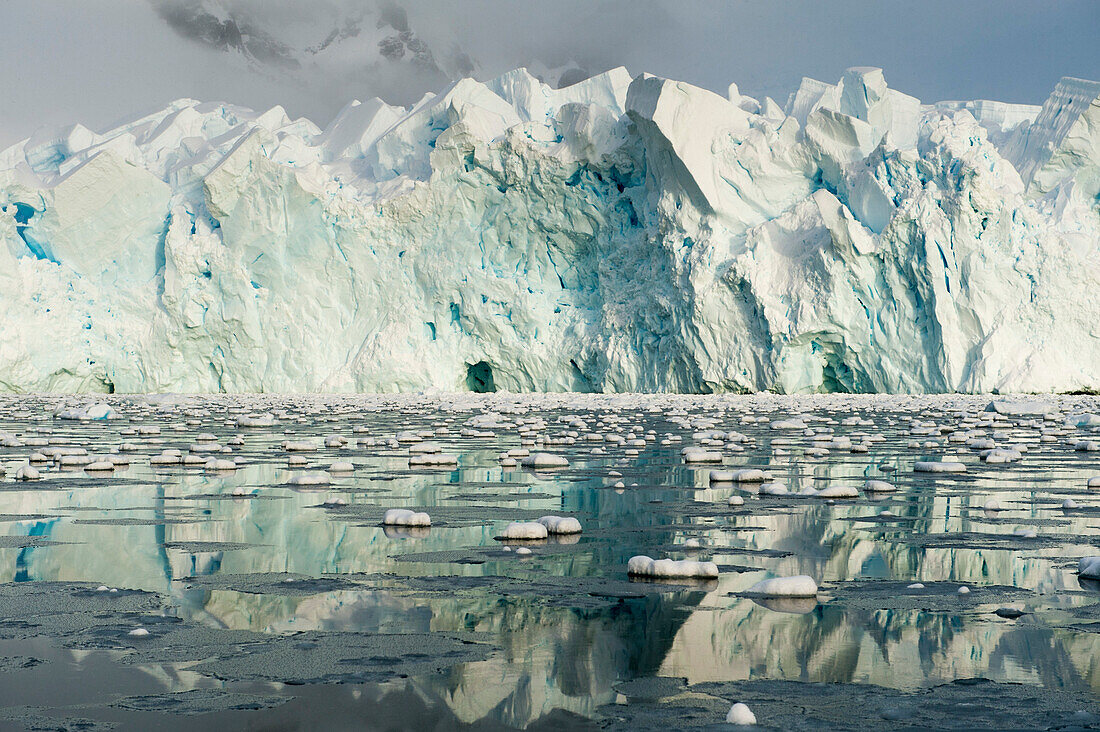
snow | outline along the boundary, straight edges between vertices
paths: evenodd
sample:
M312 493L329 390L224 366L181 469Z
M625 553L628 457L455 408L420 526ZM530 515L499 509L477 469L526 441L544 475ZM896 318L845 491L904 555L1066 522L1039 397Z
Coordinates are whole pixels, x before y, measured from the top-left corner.
M30 465L25 465L18 468L14 476L17 481L31 481L41 479L41 474L37 469Z
M769 479L767 475L764 471L758 469L742 469L733 471L717 470L710 471L709 478L710 482L715 483L733 482L742 483L761 483ZM685 452L685 461L690 462L699 460L697 458L689 458Z
M104 420L115 419L119 417L116 411L111 407L104 403L91 403L81 407L72 407L61 410L54 415L59 419L68 420Z
M682 449L681 453L683 460L687 463L709 463L722 462L723 458L722 453L700 447L690 446ZM734 480L731 474L730 480Z
M787 577L776 577L758 582L745 591L745 594L772 597L811 597L816 596L818 589L816 582L806 574Z
M628 574L634 576L668 579L673 578L693 578L712 579L718 577L719 572L716 564L708 561L656 559L643 555L638 555L630 558L628 562Z
M569 464L567 459L561 456L547 453L537 453L522 458L520 462L523 467L540 469L551 468L561 468L568 467Z
M428 513L422 512L417 512L407 509L388 509L383 516L383 525L392 526L401 526L426 527L431 525L431 519Z
M1011 416L1041 416L1053 413L1057 411L1052 403L1044 400L1024 399L997 399L990 402L985 411Z
M688 84L618 68L563 89L552 89L521 68L485 82L464 78L404 109L376 100L349 103L324 131L275 107L265 111L185 99L100 133L78 125L42 132L3 152L0 171L0 388L13 391L462 391L482 385L509 391L1052 392L1100 386L1100 339L1082 338L1100 318L1094 244L1100 237L1100 83L1064 78L1041 108L984 101L925 104L890 87L881 69L850 68L833 84L806 79L785 106L748 99L732 84L727 98ZM236 416L239 428L275 427L273 414ZM68 409L67 419L110 419L84 404Z
M549 534L561 535L582 533L582 527L580 523L576 518L549 515L538 518L538 523L543 525Z
M507 525L500 538L507 540L533 540L546 539L549 533L547 525L540 522L512 522Z
M823 499L850 499L859 497L858 490L853 486L838 485L836 486L830 486L820 490L816 493L815 497Z
M955 461L915 461L914 466L914 472L944 473L955 472L965 472L966 468L965 464Z
M730 724L741 726L749 726L757 724L757 720L755 715L746 704L739 702L732 705L727 714L725 721Z

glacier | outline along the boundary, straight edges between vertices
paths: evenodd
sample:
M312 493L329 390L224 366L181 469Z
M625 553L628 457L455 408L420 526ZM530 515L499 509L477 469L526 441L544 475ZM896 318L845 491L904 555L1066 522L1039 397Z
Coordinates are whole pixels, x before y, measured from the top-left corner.
M325 129L276 107L266 111L184 99L101 133L80 125L37 133L0 154L0 388L11 391L156 392L473 391L828 392L1045 392L1100 388L1100 83L1065 77L1041 107L985 101L926 103L888 87L881 69L852 68L835 85L806 78L785 104L743 96L732 83L726 96L680 82L618 68L557 90L520 68L485 83L466 78L408 107L353 100Z

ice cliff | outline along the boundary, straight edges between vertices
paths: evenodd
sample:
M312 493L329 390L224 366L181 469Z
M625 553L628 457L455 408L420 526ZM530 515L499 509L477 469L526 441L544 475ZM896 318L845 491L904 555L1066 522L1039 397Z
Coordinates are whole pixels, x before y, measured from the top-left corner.
M851 68L836 85L806 79L785 104L742 96L732 84L728 96L619 68L563 89L546 87L521 68L484 84L467 78L405 109L376 100L350 103L325 130L276 108L263 112L185 99L100 134L79 125L31 137L0 154L0 388L22 391L324 391L445 389L705 391L1045 391L1100 386L1100 83L1064 78L1041 108L984 101L928 104L887 87L881 69Z

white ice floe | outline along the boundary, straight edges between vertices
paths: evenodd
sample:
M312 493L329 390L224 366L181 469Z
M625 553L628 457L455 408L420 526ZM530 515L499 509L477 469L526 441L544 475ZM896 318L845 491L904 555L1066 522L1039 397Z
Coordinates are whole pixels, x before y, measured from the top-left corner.
M772 597L811 597L817 595L818 587L813 578L807 575L796 575L798 576L777 577L759 581L743 593L745 594Z
M572 517L564 517L552 515L540 517L537 522L543 525L549 534L576 534L582 532L582 526L576 518Z
M751 726L757 724L757 720L755 715L746 704L739 702L732 705L727 713L725 721L729 724L740 726Z
M835 486L829 486L818 491L815 497L823 499L851 499L859 497L859 492L854 486L840 485Z
M17 469L14 478L19 481L32 481L41 479L41 473L34 467L28 464Z
M544 452L540 452L522 457L521 462L522 467L537 469L560 468L568 467L569 463L565 457Z
M550 533L546 525L539 522L512 522L507 525L502 533L501 538L508 540L535 540L546 539Z
M722 462L723 458L721 452L706 450L705 448L694 446L690 446L681 449L681 455L684 461L688 463L705 463Z
M450 453L431 453L429 454L415 454L410 456L409 461L410 467L452 466L458 464L458 456Z
M428 513L424 512L416 512L409 509L390 509L385 512L382 523L385 525L394 526L426 527L431 526L431 519Z
M966 468L965 464L955 461L917 461L914 465L914 471L918 472L941 473L966 472Z
M719 577L719 570L715 563L707 561L662 559L656 560L646 555L638 555L630 558L628 562L628 574L635 576L667 579L668 578L697 578L710 579Z

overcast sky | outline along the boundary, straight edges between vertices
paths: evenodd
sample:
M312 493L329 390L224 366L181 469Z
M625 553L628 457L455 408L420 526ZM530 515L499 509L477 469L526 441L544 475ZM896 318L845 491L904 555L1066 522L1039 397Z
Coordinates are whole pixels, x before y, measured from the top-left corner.
M1096 0L1039 1L1001 0L677 0L557 0L537 3L514 0L403 0L408 24L400 59L392 61L379 55L380 40L402 30L387 0L0 0L0 149L40 128L80 121L96 130L179 97L229 101L261 109L281 103L292 116L307 116L323 126L348 99L376 96L406 104L469 68L482 79L517 66L544 68L573 65L592 72L623 64L634 74L646 71L723 91L732 80L752 96L771 95L782 104L804 75L834 82L847 66L883 66L890 85L927 101L980 98L1040 104L1061 75L1100 79L1100 2ZM217 23L229 22L241 30L256 51L255 38L268 38L277 52L239 52ZM355 26L355 32L318 52L332 33ZM413 60L413 49L428 49Z

